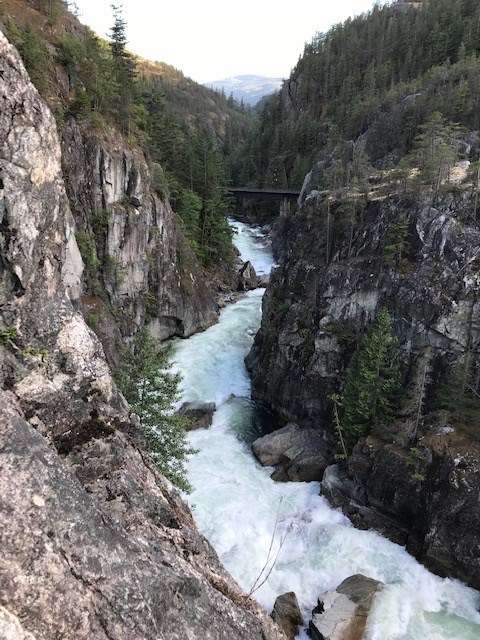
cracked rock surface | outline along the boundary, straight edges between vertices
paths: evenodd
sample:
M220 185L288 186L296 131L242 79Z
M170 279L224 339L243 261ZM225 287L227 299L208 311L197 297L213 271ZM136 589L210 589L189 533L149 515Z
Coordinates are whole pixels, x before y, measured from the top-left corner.
M476 377L480 368L480 230L468 214L472 195L468 189L452 194L394 196L370 200L357 208L356 218L345 215L341 201L335 202L306 183L300 208L284 218L274 244L281 250L280 266L273 272L263 300L262 324L246 361L252 375L252 395L255 400L301 428L300 435L312 427L326 446L325 460L334 462L337 436L334 429L331 396L344 390L350 364L367 325L383 307L388 309L398 344L405 392L397 421L376 427L367 441L361 440L344 465L327 468L322 491L335 506L341 506L357 527L373 528L403 545L434 572L463 580L475 588L480 588L480 467L478 449L478 426L457 427L445 412L438 411L438 394L454 365L472 358ZM405 248L391 256L392 230L400 220L405 224ZM307 465L315 448L308 443L294 459L296 469ZM265 439L273 442L283 437L281 430ZM412 465L410 448L421 457ZM326 467L316 464L315 469L322 475ZM424 388L420 409L418 390ZM273 465L283 461L278 458L266 462Z
M178 640L182 639L283 640L283 634L257 604L248 599L222 567L209 543L199 534L188 508L170 483L152 466L139 425L112 379L101 344L75 308L83 266L75 239L75 227L62 180L60 145L52 115L29 80L17 52L0 33L0 329L4 332L0 341L0 549L0 637L10 640L52 640L56 638L108 640Z

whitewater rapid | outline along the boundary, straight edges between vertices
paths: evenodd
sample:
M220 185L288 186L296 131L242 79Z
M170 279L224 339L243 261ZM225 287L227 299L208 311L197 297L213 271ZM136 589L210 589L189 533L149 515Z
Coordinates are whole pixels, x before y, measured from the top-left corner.
M366 640L480 640L480 594L454 580L440 578L430 573L402 548L372 532L356 530L340 511L332 509L324 498L319 496L319 483L275 483L269 477L272 469L261 467L251 453L250 442L261 433L262 423L259 412L250 402L250 383L243 360L260 325L262 289L257 289L222 310L220 322L206 331L175 343L175 368L183 377L182 401L199 400L218 404L211 428L190 433L190 442L199 452L191 457L188 464L188 476L194 490L187 498L200 531L209 539L223 563L241 586L248 592L268 574L268 580L252 595L270 612L276 597L287 591L296 591L306 622L320 594L335 587L348 576L358 573L383 581L387 586L376 600L365 636ZM243 260L250 260L259 274L268 272L275 264L262 233L241 223L231 221L236 232L234 240ZM270 561L262 577L258 579L271 548ZM299 638L308 638L303 629Z

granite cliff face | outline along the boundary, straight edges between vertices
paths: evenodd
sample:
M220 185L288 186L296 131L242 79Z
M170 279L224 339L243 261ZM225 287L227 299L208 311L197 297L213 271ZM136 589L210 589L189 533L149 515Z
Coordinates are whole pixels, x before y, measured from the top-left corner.
M416 450L421 451L421 459L413 467L409 449L371 436L357 445L344 468L337 464L328 467L322 480L322 492L334 506L341 507L357 527L375 529L405 547L429 568L440 575L456 577L476 588L480 588L479 572L480 544L478 538L480 515L478 497L480 493L480 474L479 470L480 450L479 444L462 434L431 424L427 434L421 438Z
M105 305L112 311L123 335L129 336L146 323L150 323L152 332L162 339L174 336L186 337L214 323L218 317L218 308L213 291L180 229L180 225L167 200L160 198L153 189L153 168L149 166L142 152L129 146L118 132L112 131L99 135L72 119L61 128L63 166L67 184L67 190L77 225L81 248L88 258L86 278L90 295L82 299L85 310L92 315L106 313Z
M0 496L0 628L10 639L48 639L56 637L112 639L189 638L281 640L283 636L271 619L246 597L221 566L213 550L197 531L190 513L170 483L154 469L145 448L141 429L112 380L101 343L75 307L81 298L84 267L75 236L76 229L62 179L60 142L52 114L31 84L18 55L0 33L0 254L0 376L3 389L0 393L2 418L0 428L1 487ZM106 241L131 276L136 269L131 258L153 227L168 243L169 211L145 192L138 177L132 180L131 196L142 201L144 209L128 211L112 205ZM135 308L144 271L128 285L111 288L110 295L126 297L125 308ZM131 176L135 160L125 155L122 169L110 169L112 182ZM109 184L95 177L114 162L104 156L92 168L90 187ZM109 195L94 194L103 207L118 200L126 184L113 186ZM141 231L125 230L138 219ZM175 316L171 301L164 312Z
M337 507L341 505L359 526L372 527L409 546L410 550L440 573L457 576L478 587L480 552L478 535L466 535L467 522L479 522L480 472L474 438L456 432L445 416L438 412L431 416L439 386L454 362L459 362L469 352L477 361L480 336L480 284L478 256L480 233L477 226L468 222L468 194L464 192L439 196L435 201L426 196L378 198L363 206L356 203L356 214L351 216L352 203L334 203L307 183L299 210L286 219L275 245L283 249L283 258L264 297L262 325L247 360L252 377L254 398L287 420L319 429L332 456L335 437L332 426L330 394L343 390L349 363L368 322L384 307L388 308L399 343L407 391L400 417L394 425L385 425L375 434L375 442L360 443L344 467L328 468L324 490ZM408 232L402 255L390 256L393 224L403 221ZM411 447L419 450L417 461L412 460ZM421 402L415 392L424 382Z
M299 211L286 220L283 229L284 260L273 275L264 301L262 326L247 361L252 371L255 398L292 420L318 423L329 416L328 395L337 390L350 357L366 325L383 306L389 308L405 362L415 361L422 352L433 362L437 357L455 359L468 348L477 345L480 338L480 304L478 297L480 282L477 253L480 231L460 221L455 213L462 204L449 197L435 204L429 199L389 199L373 201L357 214L357 220L350 222L333 204L329 215L324 195L312 190L306 197ZM389 229L400 218L408 223L409 250L401 266L384 258Z

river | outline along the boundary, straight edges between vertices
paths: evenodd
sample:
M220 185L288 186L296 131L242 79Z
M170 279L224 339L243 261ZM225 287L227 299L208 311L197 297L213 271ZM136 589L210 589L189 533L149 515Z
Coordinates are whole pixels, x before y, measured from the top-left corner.
M222 562L247 593L268 575L268 579L252 595L270 612L276 597L287 591L295 591L307 621L320 593L335 587L348 576L358 573L383 581L387 586L376 599L366 632L365 640L480 640L480 594L455 580L442 579L430 573L403 549L375 533L355 529L342 513L331 508L326 500L319 496L319 483L275 483L270 478L271 469L261 467L251 453L250 442L262 432L262 415L250 402L250 384L243 360L260 325L262 289L257 289L222 310L219 324L175 344L175 367L183 377L182 401L199 400L218 404L211 428L190 433L190 443L200 451L189 459L188 476L194 490L187 498L199 528L215 548ZM236 233L234 240L244 260L250 260L259 273L267 273L275 265L261 232L241 223L231 221ZM263 567L270 556L268 566L259 579ZM303 629L298 638L308 638Z

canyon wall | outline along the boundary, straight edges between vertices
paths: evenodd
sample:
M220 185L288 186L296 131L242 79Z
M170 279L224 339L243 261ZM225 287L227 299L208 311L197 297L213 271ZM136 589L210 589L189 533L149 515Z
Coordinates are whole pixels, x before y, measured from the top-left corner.
M97 264L86 264L78 248L78 219L85 211L109 208L104 237L106 252L122 265L123 280L106 277L100 282L131 324L142 321L144 286L153 270L160 333L188 333L214 320L214 306L209 302L187 319L179 310L187 302L178 299L183 274L195 286L199 275L174 265L176 239L169 232L177 227L166 204L150 194L140 172L144 164L127 150L109 148L72 129L62 144L70 147L64 159L69 177L68 191L78 198L77 223L70 209L61 169L61 147L54 117L29 80L17 53L0 33L0 366L2 419L0 429L1 486L0 497L0 626L9 638L49 639L54 637L170 640L188 638L280 640L284 637L268 616L241 591L221 566L213 550L198 532L189 511L171 484L155 468L146 450L142 429L114 383L102 345L81 314L85 270ZM146 267L143 251L150 246L154 255ZM163 292L170 282L173 288L164 302ZM131 200L116 205L126 192Z
M438 410L437 395L453 366L469 358L473 369L477 371L480 324L479 228L470 216L472 193L462 188L435 197L419 194L376 196L366 201L352 192L341 202L315 189L315 172L308 176L298 210L284 219L275 243L282 255L279 267L274 273L264 298L262 325L247 360L252 377L254 399L287 420L317 429L323 436L326 450L334 462L337 438L332 419L332 394L342 392L353 356L369 323L383 307L388 310L399 345L404 391L400 412L393 424L379 425L365 442L363 438L346 461L327 469L322 490L336 506L341 506L358 526L373 527L403 544L437 572L458 577L479 588L479 542L477 533L480 517L479 502L480 474L476 425L455 425L447 412ZM401 243L394 232L399 221L405 231Z

